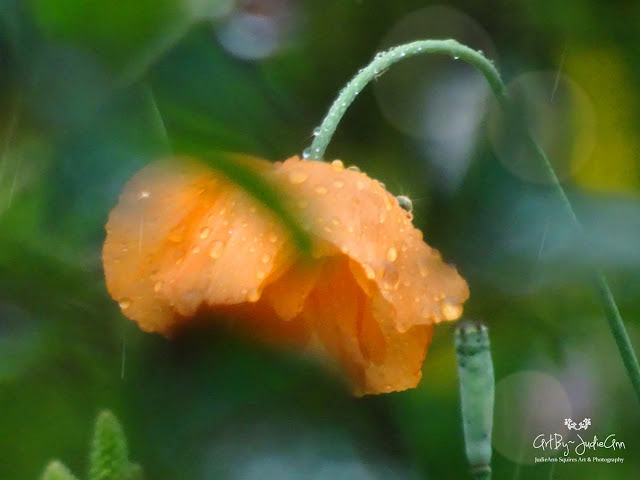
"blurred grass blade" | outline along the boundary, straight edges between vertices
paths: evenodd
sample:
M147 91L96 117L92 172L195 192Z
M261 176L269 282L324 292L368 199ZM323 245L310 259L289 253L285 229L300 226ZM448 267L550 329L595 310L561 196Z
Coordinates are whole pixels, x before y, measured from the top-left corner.
M39 480L78 480L61 462L57 460L53 460L48 464Z
M98 416L95 427L93 442L90 455L89 480L121 480L124 478L129 466L126 440L122 427L114 414L107 410L103 410Z
M244 166L241 155L218 152L212 152L204 154L199 154L206 162L271 210L281 222L290 235L294 243L302 253L309 254L311 250L311 239L307 232L303 229L297 217L284 201L283 194L257 172Z

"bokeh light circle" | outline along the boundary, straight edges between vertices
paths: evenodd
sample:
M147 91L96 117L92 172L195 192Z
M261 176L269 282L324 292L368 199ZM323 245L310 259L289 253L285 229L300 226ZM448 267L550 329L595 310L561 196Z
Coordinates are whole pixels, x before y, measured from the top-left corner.
M524 132L529 131L546 153L559 179L566 179L578 170L589 157L594 147L596 126L594 109L588 96L578 84L566 77L555 72L529 72L519 76L508 84L507 89L511 104L512 112L505 112L495 99L491 104L487 124L489 137L495 152L501 163L515 175L523 180L539 183L550 183L550 178L532 145L526 141Z
M474 74L474 81L486 88L486 81L469 65L441 55L422 55L399 62L382 75L374 84L374 90L377 101L386 119L399 130L409 135L419 138L426 138L433 123L433 113L445 118L448 114L446 109L440 109L439 94L443 87L462 72ZM472 48L483 51L486 56L494 60L497 58L495 47L488 33L472 18L456 9L445 6L431 6L414 11L398 21L386 35L380 45L379 51L405 43L425 39L447 39L452 38ZM471 97L469 107L470 114L477 106L477 102ZM440 110L434 112L436 104Z
M544 451L533 448L533 441L540 434L560 433L565 430L564 419L571 417L572 411L569 398L562 384L553 376L545 372L528 370L515 373L504 378L497 383L495 390L494 422L492 443L495 449L503 456L517 463L533 464L536 456L553 456L562 452L548 449Z

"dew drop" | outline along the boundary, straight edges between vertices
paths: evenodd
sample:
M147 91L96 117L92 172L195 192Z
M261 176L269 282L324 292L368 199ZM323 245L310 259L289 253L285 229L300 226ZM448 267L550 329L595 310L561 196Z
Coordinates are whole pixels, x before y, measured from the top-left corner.
M422 277L425 278L427 277L428 273L428 268L425 261L424 260L420 260L418 263L419 272Z
M260 293L257 288L255 288L248 292L246 299L250 302L255 302L259 300L261 294Z
M365 265L364 268L365 274L367 278L372 280L375 279L375 272L371 266L369 265Z
M356 172L360 172L360 171L359 167L355 166L356 165L352 165L348 167L347 170Z
M409 197L402 195L396 197L397 200L400 207L407 212L410 213L412 212L413 208L412 202Z
M274 233L270 233L268 237L269 242L274 243L276 243L278 239L278 236Z
M132 302L129 298L126 297L121 300L120 299L119 305L122 310L129 308Z
M332 224L336 226L340 225L341 222L340 221L337 217L333 217L332 220Z
M290 183L295 184L301 184L305 182L307 180L308 176L306 173L298 171L294 171L289 174L288 178Z
M364 182L363 182L360 180L358 180L356 184L357 189L361 191L362 190L365 188Z
M383 269L382 282L383 280L383 287L388 290L396 289L398 285L399 281L399 274L397 269L392 263L386 262Z
M433 306L434 305L430 305L424 307L421 312L422 317L426 319L430 319L433 320L438 316L436 310L437 307Z
M353 233L354 231L354 227L351 225L350 224L347 228L347 230L349 233Z
M258 272L257 270L256 276L258 280L261 280L265 278L266 274L264 271L260 270Z
M145 190L141 191L139 196L139 200L146 199L150 197L150 192Z
M336 180L333 182L333 186L337 189L341 189L344 185L344 182L343 182L340 180Z
M309 148L308 148L304 150L302 154L303 159L308 159L310 157L311 153L311 149Z
M321 130L321 129L319 126L313 129L313 135L314 137L319 135Z
M454 60L458 60L459 58L459 56L454 56L453 58Z
M454 320L460 317L462 313L463 309L462 305L461 305L452 298L447 298L443 300L441 307L442 314L446 320Z
M262 257L261 260L262 263L266 264L271 260L271 256L270 255L265 253Z
M184 232L184 227L177 227L173 229L172 229L168 237L168 240L175 243L178 243L182 241Z
M201 249L201 247L197 245L192 249L192 253L196 254L200 253Z
M314 189L315 192L320 195L324 195L328 193L328 189L325 187L321 185L317 186Z
M386 257L389 262L395 262L396 259L398 254L396 248L392 246L392 247L389 248L387 252Z
M200 232L200 237L201 239L205 239L209 236L210 232L210 228L208 227L203 227Z
M331 162L331 166L333 170L338 172L343 170L344 169L344 165L342 161L337 159Z
M210 250L209 255L212 259L217 259L221 257L224 249L224 245L222 241L215 241L212 245Z
M153 289L155 293L159 292L161 289L163 285L161 281L157 281L159 282L156 282Z

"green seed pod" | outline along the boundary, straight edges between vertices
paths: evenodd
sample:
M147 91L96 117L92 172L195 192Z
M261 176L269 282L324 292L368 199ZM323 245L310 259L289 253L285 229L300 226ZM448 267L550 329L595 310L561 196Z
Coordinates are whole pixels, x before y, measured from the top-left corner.
M454 334L457 357L463 425L467 457L475 478L490 479L491 443L491 438L493 419L494 391L494 373L490 350L490 345L487 326L469 322L462 322L457 326Z

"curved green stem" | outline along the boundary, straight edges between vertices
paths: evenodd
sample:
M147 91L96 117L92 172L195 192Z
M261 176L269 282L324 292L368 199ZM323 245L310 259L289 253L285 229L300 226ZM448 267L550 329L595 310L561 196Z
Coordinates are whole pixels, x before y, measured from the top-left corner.
M332 105L323 121L311 146L303 155L310 160L321 160L330 140L347 108L366 85L381 74L388 67L404 58L427 53L441 54L465 61L475 67L485 78L503 109L511 109L505 86L497 70L491 61L485 58L483 54L461 44L454 40L424 40L398 46L377 54L371 63L357 74L346 86ZM640 367L607 280L594 264L597 289L611 330L621 357L638 399L640 402ZM583 239L582 229L571 203L555 172L552 165L544 151L530 132L522 126L525 141L530 143L548 175L551 184L556 191L567 213L575 227L580 231Z
M372 80L378 77L391 65L405 58L428 53L445 55L462 60L472 65L482 73L489 83L494 94L501 99L506 98L505 88L498 72L492 62L484 57L482 53L461 44L454 40L422 40L391 48L385 52L378 53L370 64L364 68L346 85L332 105L324 119L310 148L305 151L304 157L310 160L321 160L330 141L341 119L349 106L364 87Z

